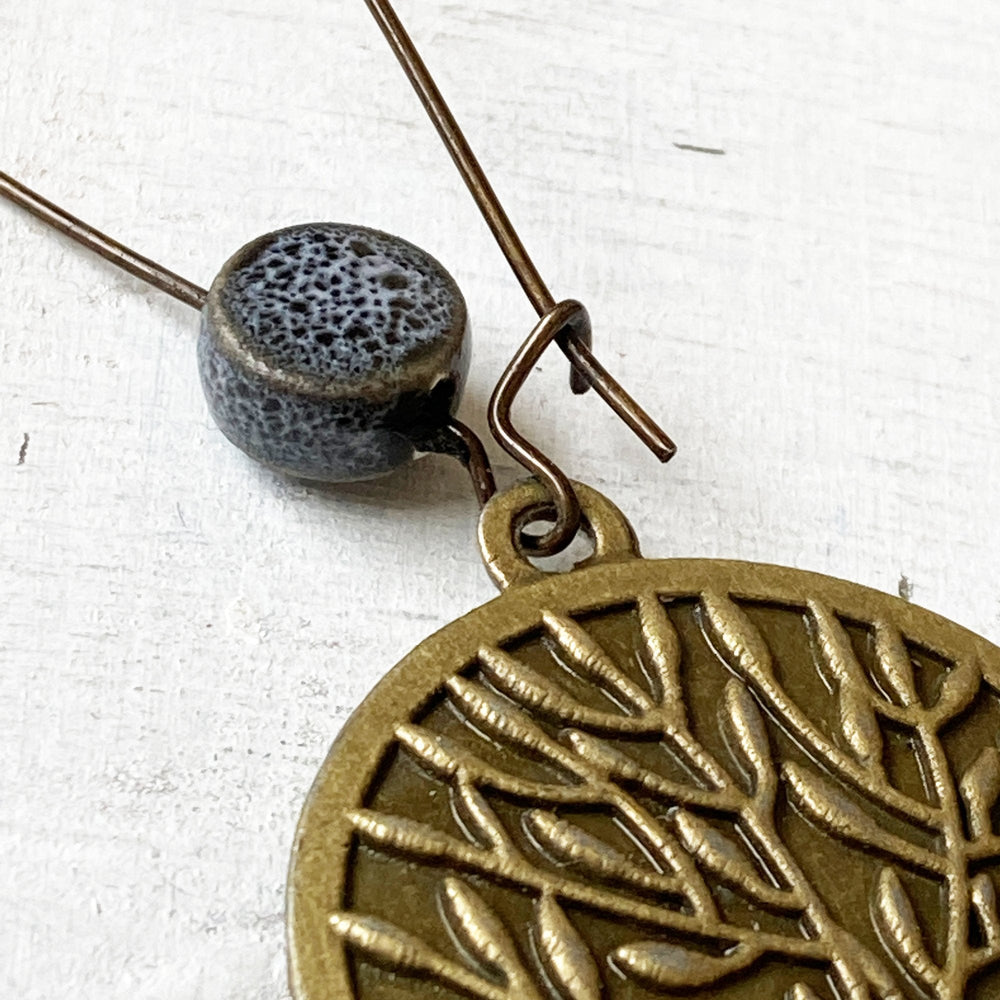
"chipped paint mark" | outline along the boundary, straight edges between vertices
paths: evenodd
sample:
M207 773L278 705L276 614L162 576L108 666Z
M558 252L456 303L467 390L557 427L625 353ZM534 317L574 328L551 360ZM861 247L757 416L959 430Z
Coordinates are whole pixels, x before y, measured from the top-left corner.
M912 582L905 574L901 574L898 583L898 593L901 598L907 601L912 600L913 590L913 586Z
M720 148L705 147L696 145L674 142L673 146L679 150L698 152L713 155L725 155L725 150Z
M19 450L17 465L24 465L25 463L30 437L28 433L24 431L23 440Z

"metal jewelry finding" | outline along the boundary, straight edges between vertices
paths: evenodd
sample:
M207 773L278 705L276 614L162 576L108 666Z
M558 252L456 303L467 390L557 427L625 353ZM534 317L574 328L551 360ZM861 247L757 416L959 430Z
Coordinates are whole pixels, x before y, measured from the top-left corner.
M497 441L508 453L544 483L551 496L555 525L543 536L520 535L521 546L539 556L551 555L566 549L580 528L580 506L572 485L555 463L533 446L514 427L509 413L514 400L531 370L549 343L555 340L571 363L571 388L578 394L592 387L662 463L668 461L676 453L676 445L596 359L590 349L590 321L583 306L575 302L557 302L542 279L464 135L389 0L365 0L440 135L507 260L538 315L539 322L503 374L490 401L490 428Z
M516 540L516 524L546 496L539 482L527 481L494 496L480 518L480 552L502 595L438 631L403 658L362 703L336 739L307 800L296 836L288 890L289 975L295 1000L359 1000L446 995L478 1000L621 1000L632 998L843 1000L988 1000L1000 990L1000 915L994 881L1000 846L996 815L1000 778L995 723L1000 685L1000 648L910 603L854 584L790 568L715 559L642 559L629 522L604 496L575 483L595 552L571 572L547 574L526 559Z
M591 329L588 314L582 304L571 300L557 302L542 279L432 77L388 0L365 0L419 96L510 265L539 316L539 321L505 370L491 396L488 413L491 432L499 444L545 486L551 501L539 514L539 520L551 519L554 525L540 537L520 532L519 545L536 556L549 556L566 549L581 528L581 510L574 486L557 464L515 428L511 415L512 404L532 369L551 342L555 341L571 363L571 390L580 394L592 387L662 463L677 452L674 443L600 363L591 351ZM62 209L8 175L0 171L0 194L40 219L122 269L196 309L204 310L209 292L134 251ZM443 449L465 462L481 505L487 501L495 488L485 449L476 441L472 431L452 418L446 424L450 429Z

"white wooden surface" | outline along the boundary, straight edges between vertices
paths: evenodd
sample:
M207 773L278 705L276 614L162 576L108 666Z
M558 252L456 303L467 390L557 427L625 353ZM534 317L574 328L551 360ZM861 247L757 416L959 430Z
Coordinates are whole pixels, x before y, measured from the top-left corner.
M648 554L725 556L793 564L895 591L905 576L915 600L1000 640L1000 341L1000 63L1000 7L988 0L742 0L488 0L400 2L404 16L553 290L590 304L600 356L669 428L682 451L661 469L595 399L569 396L561 357L546 357L518 418L574 475L603 489L630 515ZM300 803L337 728L380 675L423 636L492 596L474 545L475 508L460 470L436 459L373 486L324 491L278 480L227 445L205 414L194 366L195 314L86 255L12 208L0 206L2 602L0 617L0 995L27 1000L274 1000L285 996L282 909L286 859ZM475 323L476 354L463 416L482 432L489 388L532 321L531 312L360 0L206 4L187 0L0 0L2 167L89 220L201 283L249 237L296 220L352 220L396 232L436 253L464 287Z

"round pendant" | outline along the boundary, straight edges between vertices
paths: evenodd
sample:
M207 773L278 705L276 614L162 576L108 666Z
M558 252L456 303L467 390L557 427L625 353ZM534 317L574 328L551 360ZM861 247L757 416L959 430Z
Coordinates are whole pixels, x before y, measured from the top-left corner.
M393 670L358 709L333 746L304 809L292 861L289 895L290 976L297 1000L552 1000L644 1000L659 997L807 1000L886 998L977 1000L1000 995L1000 915L997 904L1000 803L1000 650L961 627L896 598L816 574L757 564L707 560L643 560L624 517L598 493L580 491L596 551L586 565L561 575L545 575L518 557L512 537L540 497L526 484L495 498L484 512L480 537L488 566L505 593L424 641Z

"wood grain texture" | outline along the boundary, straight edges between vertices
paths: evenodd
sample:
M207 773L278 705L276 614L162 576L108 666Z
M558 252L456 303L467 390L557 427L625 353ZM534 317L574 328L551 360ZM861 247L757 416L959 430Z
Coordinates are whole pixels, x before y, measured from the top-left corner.
M569 396L561 356L546 356L516 415L574 476L597 486L627 511L648 554L742 558L796 565L893 591L905 580L914 600L1000 640L1000 402L1000 205L999 8L985 0L744 1L510 0L463 4L407 0L403 15L553 291L588 302L600 357L666 425L682 452L660 469L594 399ZM81 252L12 208L0 206L1 353L0 490L4 614L0 615L0 846L0 993L29 1000L65 995L106 1000L279 1000L284 997L283 885L297 810L334 733L375 680L420 638L492 595L474 545L475 506L460 471L435 458L372 486L323 491L283 481L249 464L211 425L195 378L195 315ZM242 3L4 0L0 4L3 170L193 280L206 284L234 248L276 226L323 218L395 231L437 255L465 289L477 339L464 417L481 432L490 387L534 317L360 0Z

